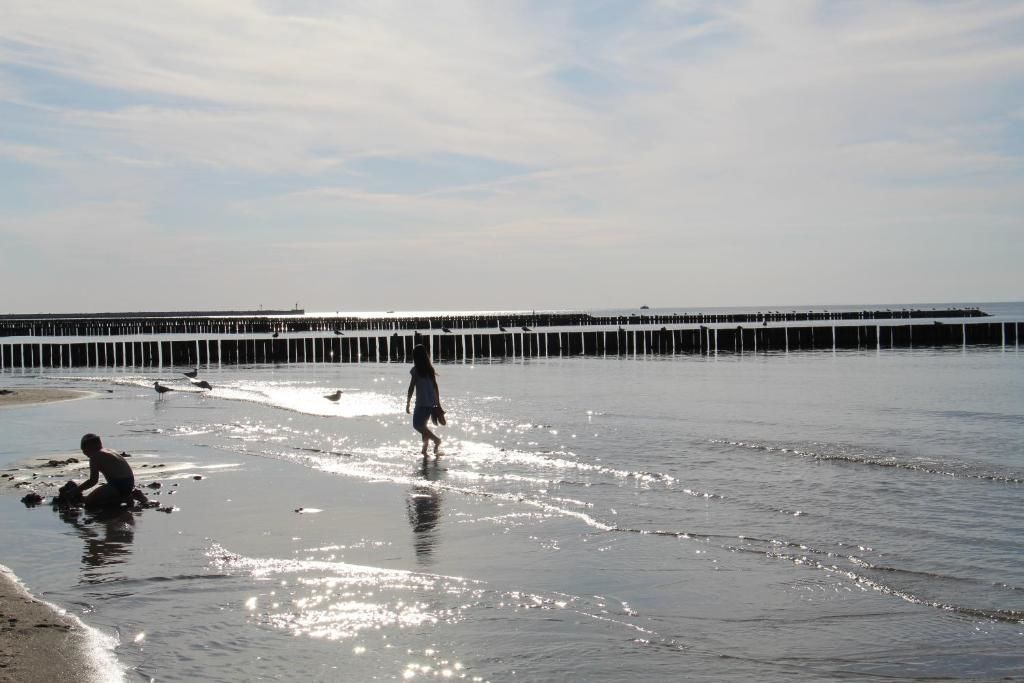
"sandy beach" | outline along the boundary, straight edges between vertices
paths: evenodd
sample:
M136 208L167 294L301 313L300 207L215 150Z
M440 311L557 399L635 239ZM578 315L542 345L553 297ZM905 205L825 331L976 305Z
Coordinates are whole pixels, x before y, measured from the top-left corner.
M0 390L0 408L9 407L14 407L71 400L85 398L95 394L92 392L72 389L52 388L5 388Z
M85 628L76 620L31 596L4 565L0 565L0 682L22 683L68 681L99 680L99 673L88 651L89 639Z
M99 674L87 650L88 640L84 628L79 622L47 604L32 597L7 567L0 565L0 682L75 681L98 679ZM57 388L18 388L5 390L0 396L0 407L15 407L58 402L89 397L94 392ZM14 479L4 479L5 488L14 488Z

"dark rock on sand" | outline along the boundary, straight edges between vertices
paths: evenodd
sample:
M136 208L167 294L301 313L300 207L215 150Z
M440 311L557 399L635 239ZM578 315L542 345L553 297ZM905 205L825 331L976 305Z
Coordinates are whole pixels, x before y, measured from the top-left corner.
M72 457L65 460L49 460L46 466L53 467L58 467L70 464L76 464L80 462L77 458Z
M42 496L35 492L31 492L23 497L20 501L27 507L34 507L40 505L43 501Z
M68 507L79 506L84 503L84 497L75 482L69 481L58 489L58 495L52 499L53 505L59 507Z

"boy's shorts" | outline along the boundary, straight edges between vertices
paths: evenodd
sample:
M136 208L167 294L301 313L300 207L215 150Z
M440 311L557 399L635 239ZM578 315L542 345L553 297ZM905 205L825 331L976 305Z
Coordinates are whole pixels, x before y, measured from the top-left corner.
M117 493L123 497L127 497L131 495L134 487L134 477L126 477L124 478L119 478L111 479L107 482Z

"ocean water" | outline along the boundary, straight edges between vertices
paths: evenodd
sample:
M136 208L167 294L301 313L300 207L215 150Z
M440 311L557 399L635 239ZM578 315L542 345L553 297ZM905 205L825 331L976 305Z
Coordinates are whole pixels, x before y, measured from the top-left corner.
M155 498L174 511L64 518L48 507L25 509L14 496L0 497L0 559L33 590L112 637L128 681L259 680L710 681L1021 679L1024 669L1024 356L1014 347L631 358L551 358L437 365L448 420L440 459L423 461L404 406L409 367L395 364L200 367L213 392L195 392L172 370L5 371L4 386L70 386L98 391L97 398L1 411L0 470L19 460L72 456L82 432L98 431L110 447L129 452L140 480L162 482ZM155 379L180 390L158 399L150 386ZM339 387L344 393L336 405L322 398Z

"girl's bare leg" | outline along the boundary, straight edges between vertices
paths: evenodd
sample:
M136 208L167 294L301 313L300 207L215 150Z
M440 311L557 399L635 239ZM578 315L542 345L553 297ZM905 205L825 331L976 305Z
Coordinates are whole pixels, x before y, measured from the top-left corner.
M441 441L440 437L433 433L429 428L425 426L420 431L423 440L423 444L421 452L426 457L429 442L434 441L434 454L437 454L439 445Z

